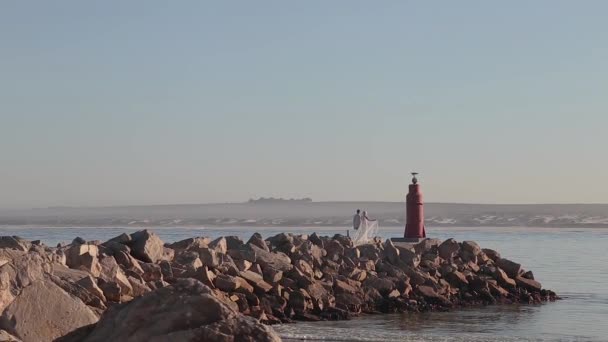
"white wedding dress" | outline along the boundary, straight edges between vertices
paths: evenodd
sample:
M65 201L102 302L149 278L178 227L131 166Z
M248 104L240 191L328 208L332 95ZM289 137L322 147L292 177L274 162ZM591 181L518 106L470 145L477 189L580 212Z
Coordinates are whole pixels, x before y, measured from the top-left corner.
M366 244L372 242L374 237L378 234L378 221L371 221L367 219L367 213L363 211L363 215L361 217L361 224L359 228L352 239L355 246Z

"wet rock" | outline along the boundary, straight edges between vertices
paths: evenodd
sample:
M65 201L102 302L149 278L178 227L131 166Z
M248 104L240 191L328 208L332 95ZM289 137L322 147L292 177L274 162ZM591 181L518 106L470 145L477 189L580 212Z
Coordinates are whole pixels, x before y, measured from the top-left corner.
M136 258L145 262L155 263L159 261L163 258L164 248L162 240L155 234L147 230L143 230L130 234L131 240L130 245L132 250L131 253Z
M199 282L191 279L183 279L171 286L157 290L135 299L126 305L113 307L107 311L99 322L83 341L88 342L123 341L135 342L144 341L156 342L167 341L252 341L271 342L280 341L279 337L268 327L261 324L253 318L246 317L238 313L214 296L210 289Z
M97 322L98 316L80 300L71 296L53 282L46 280L41 280L34 282L25 288L5 310L0 319L0 328L8 332L26 342L50 341L81 327Z

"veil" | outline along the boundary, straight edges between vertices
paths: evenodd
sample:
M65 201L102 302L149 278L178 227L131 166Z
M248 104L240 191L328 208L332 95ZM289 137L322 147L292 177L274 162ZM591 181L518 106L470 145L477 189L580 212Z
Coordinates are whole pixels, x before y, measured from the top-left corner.
M354 245L356 246L361 245L372 242L373 238L378 234L378 221L369 221L367 218L367 213L368 212L364 211L361 220L361 224L359 228L352 239Z

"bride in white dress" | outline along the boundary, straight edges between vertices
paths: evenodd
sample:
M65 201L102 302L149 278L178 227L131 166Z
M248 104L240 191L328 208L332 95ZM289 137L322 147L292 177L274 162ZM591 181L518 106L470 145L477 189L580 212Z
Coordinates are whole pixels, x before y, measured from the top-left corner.
M352 239L355 246L361 245L372 242L373 238L378 234L378 223L376 219L370 219L365 210L361 215L361 223L359 228Z

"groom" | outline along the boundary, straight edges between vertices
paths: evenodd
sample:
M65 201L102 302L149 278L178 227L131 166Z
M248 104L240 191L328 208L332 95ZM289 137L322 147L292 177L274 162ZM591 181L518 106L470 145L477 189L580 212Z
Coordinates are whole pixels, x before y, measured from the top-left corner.
M361 216L359 208L358 210L357 208L356 213L353 218L353 226L354 230L358 230L361 224Z

